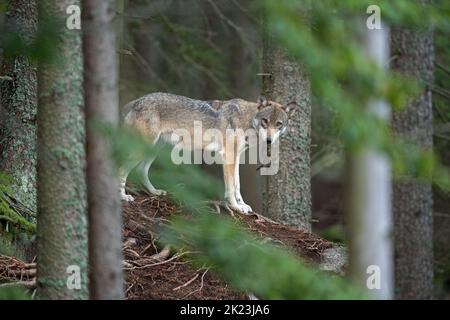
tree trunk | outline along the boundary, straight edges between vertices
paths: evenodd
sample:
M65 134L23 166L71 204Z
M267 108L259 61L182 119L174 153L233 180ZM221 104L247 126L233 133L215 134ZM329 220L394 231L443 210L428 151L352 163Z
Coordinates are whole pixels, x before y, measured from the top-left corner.
M254 90L259 91L259 85L252 82L255 78L256 68L259 64L253 62L254 57L247 43L241 39L237 30L230 30L226 42L230 44L227 51L227 59L233 67L230 68L229 77L230 90L234 97L253 97L255 100L260 92L255 93ZM254 211L258 212L262 212L262 182L264 181L257 170L258 165L245 163L240 165L241 192L247 204L251 206ZM232 17L235 24L244 29L251 30L248 24L248 18L239 7L233 6L227 14L228 16ZM249 3L241 3L242 6L248 9ZM218 17L214 20L218 21Z
M395 295L397 299L431 299L433 294L433 259L432 232L433 228L432 213L432 191L430 183L412 181L406 182L401 181L394 184L393 189L394 224L395 242ZM428 149L432 149L432 108L431 89L433 78L433 64L434 60L433 45L433 36L431 31L414 31L403 29L393 30L391 42L392 50L392 67L403 74L421 80L427 88L415 100L410 102L406 109L395 114L393 118L393 128L396 134L410 141Z
M114 19L115 13L115 0L100 1L96 0L83 0L83 53L84 51L86 113L88 121L87 132L87 169L89 218L89 230L90 284L91 299L124 299L124 280L122 270L122 227L119 188L119 182L114 170L111 154L107 138L101 135L93 125L92 120L100 121L108 125L117 126L119 119L118 98L118 70L116 50L116 36Z
M37 101L37 79L36 68L26 56L17 56L4 59L0 74L3 78L0 82L1 111L0 118L0 170L13 178L12 195L15 199L32 211L36 212L36 123ZM5 23L8 29L19 34L24 40L29 42L34 39L37 29L37 5L35 0L13 0L9 3Z
M39 102L37 119L38 125L38 135L37 139L38 161L37 173L38 178L37 267L37 296L42 299L88 299L87 254L87 228L86 205L85 163L85 125L83 109L81 37L80 31L66 29L66 8L70 5L79 5L79 1L69 0L41 0L39 4L40 23L46 23L46 17L53 17L53 21L58 21L58 37L55 41L56 56L54 62L40 66L38 74L39 86ZM81 281L76 281L79 275Z
M391 199L391 170L389 161L387 156L374 148L367 147L361 150L353 151L347 155L346 168L347 187L346 202L346 220L347 228L346 233L349 251L349 262L348 275L360 286L369 290L372 295L379 299L392 299L392 242L390 237L392 224ZM381 29L367 30L365 38L365 49L368 60L372 60L380 66L386 66L389 58L389 36L384 25ZM370 101L365 111L382 120L388 122L390 113L389 106L381 101Z
M289 121L288 129L285 136L281 138L279 152L279 170L277 174L267 176L263 201L264 214L286 224L298 226L310 230L311 226L311 196L310 173L311 107L310 84L307 76L300 66L287 55L281 48L277 47L268 31L264 32L263 49L263 92L268 99L283 104L296 101L298 105L298 109Z

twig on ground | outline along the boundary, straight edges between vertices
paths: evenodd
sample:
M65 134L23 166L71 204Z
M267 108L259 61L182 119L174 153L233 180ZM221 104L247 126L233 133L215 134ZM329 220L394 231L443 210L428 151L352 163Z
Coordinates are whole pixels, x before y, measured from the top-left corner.
M199 288L191 292L184 297L185 299L191 295L202 290L204 285L204 278L206 274L209 270L209 269L208 267L202 275L201 278L201 283Z
M129 295L128 294L134 286L136 283L137 282L133 282L127 289L125 293L125 296Z
M193 282L198 278L199 274L198 272L197 272L194 277L189 280L185 283L173 289L173 291L175 291L187 286Z

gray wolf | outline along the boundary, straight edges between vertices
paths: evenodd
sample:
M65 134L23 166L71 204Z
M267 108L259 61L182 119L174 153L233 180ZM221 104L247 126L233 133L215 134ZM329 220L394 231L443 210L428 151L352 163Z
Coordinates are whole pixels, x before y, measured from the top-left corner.
M155 144L162 139L172 144L183 142L176 133L181 128L194 137L194 126L196 122L200 122L203 129L214 130L227 139L217 139L213 141L202 138L198 141L189 142L185 147L195 150L200 149L208 149L216 152L226 160L223 164L223 173L225 188L225 199L231 208L242 213L252 212L252 208L244 202L240 192L239 165L239 158L249 145L249 141L229 132L235 132L239 129L245 132L250 129L258 133L258 138L268 144L272 144L286 131L289 118L296 106L295 102L284 105L260 97L256 103L240 99L205 101L197 100L169 93L151 93L128 103L124 108L124 125L135 129L150 142ZM121 188L121 196L123 200L130 201L134 200L132 196L125 193L125 185L128 174L136 165L142 178L142 182L148 192L157 195L162 195L167 192L155 188L149 179L149 170L154 159L154 158L141 159L140 163L131 163L124 166L120 169Z

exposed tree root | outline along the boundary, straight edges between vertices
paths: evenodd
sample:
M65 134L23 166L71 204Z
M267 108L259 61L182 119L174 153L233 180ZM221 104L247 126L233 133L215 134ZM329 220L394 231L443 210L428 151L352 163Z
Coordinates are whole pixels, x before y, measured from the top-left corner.
M36 289L36 279L29 281L17 281L5 283L0 284L0 288L5 288L14 287L18 287L16 286L22 287L26 289L30 289L31 290Z
M234 211L225 201L210 201L210 203L215 209L217 213L217 214L221 214L222 212L221 208L225 209L228 214L234 218L236 218Z
M187 294L184 298L185 299L192 295L193 294L202 290L204 286L204 278L206 274L209 270L209 268L207 268L203 273L201 277L201 281L200 286L199 288ZM194 281L196 278L195 279L190 282L190 283ZM198 276L198 273L197 274Z

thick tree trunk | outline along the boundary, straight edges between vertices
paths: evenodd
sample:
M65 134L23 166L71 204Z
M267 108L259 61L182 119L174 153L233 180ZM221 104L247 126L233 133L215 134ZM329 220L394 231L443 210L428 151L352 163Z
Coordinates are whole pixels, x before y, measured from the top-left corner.
M281 138L279 152L279 170L277 174L267 176L263 204L264 214L284 223L301 227L310 230L311 226L311 195L310 172L311 108L310 83L306 74L283 50L277 47L270 35L265 31L263 45L263 92L268 99L284 104L294 101L298 103L298 109L289 121L288 129L285 136Z
M3 78L0 82L1 111L0 118L0 171L9 175L14 181L12 186L13 197L32 211L36 211L36 123L37 101L37 77L36 68L27 57L18 56L11 58L5 58L0 73ZM37 27L37 5L35 0L12 0L9 4L5 24L8 29L19 34L25 41L32 41L36 35Z
M88 299L87 254L87 232L85 168L85 124L83 112L81 34L80 30L70 30L66 28L66 8L70 5L80 5L79 1L69 0L41 0L39 4L40 23L45 23L45 17L58 18L58 37L56 47L56 57L55 62L40 66L38 76L39 81L38 132L37 144L38 156L38 201L37 244L37 296L42 299ZM81 282L77 281L77 276L81 276Z
M432 232L433 228L432 213L432 191L430 183L409 181L411 182L395 182L393 189L394 224L395 238L395 296L399 299L431 299L433 292L433 261ZM393 127L396 134L410 141L428 149L432 148L432 103L430 86L432 85L434 56L433 49L433 36L431 31L416 32L404 29L398 29L392 31L392 67L404 74L422 81L426 89L415 100L410 102L406 109L395 114L393 118Z
M118 98L118 70L116 50L116 37L114 20L115 14L115 0L83 0L83 52L84 50L86 113L88 121L87 132L87 154L88 168L87 172L88 186L89 223L90 288L91 299L124 299L124 280L122 270L122 226L118 177L115 174L107 138L101 135L91 121L100 121L105 124L116 126L119 120Z

